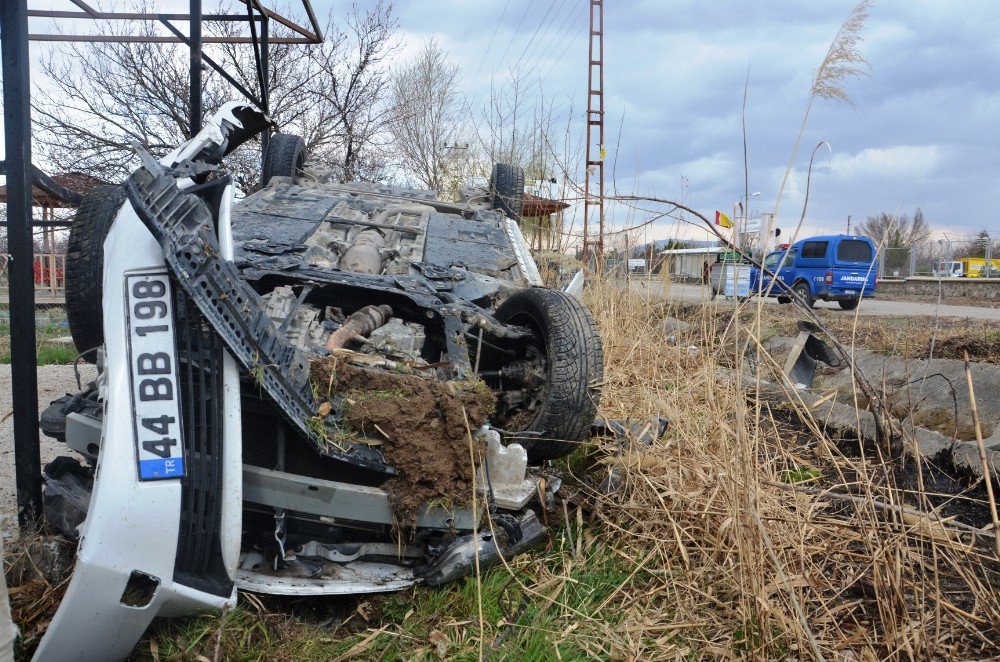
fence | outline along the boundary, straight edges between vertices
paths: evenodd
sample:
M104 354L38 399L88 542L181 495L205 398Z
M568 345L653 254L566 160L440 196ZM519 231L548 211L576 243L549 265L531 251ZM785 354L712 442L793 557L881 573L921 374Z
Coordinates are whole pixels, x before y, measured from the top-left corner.
M33 258L33 268L36 303L45 305L64 304L65 300L65 277L66 253L48 252L46 253L34 253ZM3 255L0 274L0 299L4 303L9 302L8 257Z
M982 276L1000 277L1000 272L990 260L996 260L1000 255L1000 246L991 243L991 237L963 236L951 238L946 236L941 239L917 244L911 247L881 248L878 254L878 277L883 278L907 278L917 276L933 276L942 262L948 262L967 257L985 259L986 263Z

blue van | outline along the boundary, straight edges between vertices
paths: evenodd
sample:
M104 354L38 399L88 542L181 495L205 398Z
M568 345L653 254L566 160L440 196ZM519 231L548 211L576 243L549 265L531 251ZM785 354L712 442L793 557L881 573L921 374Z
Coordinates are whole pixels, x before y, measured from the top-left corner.
M789 248L784 247L768 254L763 261L764 267L773 273L812 306L818 300L837 301L842 309L854 310L863 298L872 298L875 294L877 280L876 247L867 236L833 235L808 238L798 241ZM751 272L750 291L766 291L771 279L762 276L761 270L755 267ZM770 296L777 296L780 303L787 303L790 299L776 287L771 288Z

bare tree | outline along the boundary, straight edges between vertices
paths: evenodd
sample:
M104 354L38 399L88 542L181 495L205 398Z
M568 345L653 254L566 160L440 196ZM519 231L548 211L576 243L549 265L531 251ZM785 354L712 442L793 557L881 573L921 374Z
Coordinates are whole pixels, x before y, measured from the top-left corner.
M186 136L189 114L189 76L187 60L180 46L144 43L96 43L68 45L50 50L42 60L41 67L47 81L36 92L33 110L37 130L33 137L43 156L58 170L81 171L108 181L120 181L135 167L132 141L155 154L163 154ZM222 102L221 91L215 76L209 73L204 78L204 105L212 110ZM153 36L156 28L150 24L140 24L140 36ZM119 25L109 22L101 28L115 34L124 34Z
M319 69L319 85L313 86L310 93L315 103L328 104L338 131L334 163L343 181L382 179L388 164L390 136L387 132L391 117L391 107L387 99L389 80L387 61L400 47L395 36L398 27L392 4L380 0L363 12L355 2L348 16L346 29L335 28L331 12L328 31L328 47L319 49L312 53L314 63Z
M189 66L186 47L164 44L107 43L99 44L74 44L51 50L41 63L48 82L39 89L34 106L39 151L56 169L83 171L109 181L121 181L136 165L131 145L134 140L155 155L161 155L186 138L189 114ZM386 112L384 59L395 49L394 34L397 27L390 4L378 3L365 12L355 6L342 29L330 15L325 31L329 38L321 45L309 46L270 43L269 53L270 114L280 130L303 135L312 158L329 163L344 180L380 174L386 163L384 121L373 121ZM228 71L253 93L260 94L251 47L244 45L206 46L206 52L222 62ZM249 144L232 157L227 166L244 192L252 191L259 181L259 157ZM204 109L209 113L240 94L210 68L203 77ZM213 34L231 34L242 28L234 23L207 23ZM157 34L156 24L142 23L139 34L150 36ZM123 28L111 21L101 28L112 33ZM274 36L282 36L284 28L275 25Z
M562 200L578 197L576 182L582 173L578 171L582 163L582 141L575 139L571 129L574 114L572 105L561 107L545 97L543 91L525 74L512 70L506 80L491 86L489 102L477 117L471 118L470 123L476 134L475 148L470 158L472 176L488 177L494 163L510 163L524 167L526 184L530 190L539 183L536 193ZM561 211L551 216L536 218L526 217L521 220L521 228L531 244L539 250L564 251L575 238L573 231L575 208L567 216Z
M860 234L870 237L877 243L884 242L883 245L888 248L910 248L917 244L926 242L930 237L931 229L925 218L921 209L917 208L912 218L904 214L899 216L883 213L874 216L870 216L858 227Z
M398 69L392 77L391 90L393 110L390 128L400 163L413 177L428 188L442 192L452 183L451 170L455 162L455 145L448 146L449 142L455 143L460 130L459 119L460 110L457 87L458 66L448 62L446 54L434 40L430 40L415 58Z
M883 250L885 267L889 272L903 270L909 265L911 252L930 238L931 229L921 209L917 208L912 218L904 214L900 215L889 214L884 212L874 216L870 216L857 228L860 234L870 237L876 244L880 244Z

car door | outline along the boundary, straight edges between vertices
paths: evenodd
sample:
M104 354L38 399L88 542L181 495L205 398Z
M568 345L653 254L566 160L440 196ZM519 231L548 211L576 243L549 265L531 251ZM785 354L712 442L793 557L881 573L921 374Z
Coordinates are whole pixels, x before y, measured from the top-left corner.
M771 287L772 277L762 270L754 269L752 274L756 277L751 285L751 289L756 290L758 289L762 292L767 292ZM774 252L767 255L762 264L765 269L773 274L778 272L778 266L781 260L782 252Z
M794 284L795 278L795 262L797 255L797 251L790 251L784 258L778 275L780 280L790 288Z

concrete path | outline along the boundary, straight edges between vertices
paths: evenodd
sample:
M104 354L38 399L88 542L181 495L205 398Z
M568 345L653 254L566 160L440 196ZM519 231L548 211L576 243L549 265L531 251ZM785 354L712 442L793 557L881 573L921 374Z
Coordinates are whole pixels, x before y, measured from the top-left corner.
M932 303L871 299L863 301L859 309L860 315L881 316L921 316L962 317L975 319L1000 321L1000 308L991 308L942 304L940 307ZM671 283L667 292L662 281L656 280L634 279L630 281L631 289L640 292L647 292L654 295L665 296L670 300L681 301L706 302L710 300L710 289L704 285ZM819 301L815 306L820 309L841 310L837 303ZM728 301L720 297L715 301L721 306L732 305ZM779 305L774 297L765 299L768 305ZM853 314L854 311L841 311L845 314Z
M16 514L16 496L14 450L14 436L12 414L12 385L10 365L0 365L0 514ZM51 401L68 393L77 393L77 388L72 366L52 366L41 366L38 370L39 412L45 409ZM59 455L75 455L65 445L41 434L41 461L43 466ZM84 386L96 377L96 368L89 364L81 363L80 368L81 376Z

